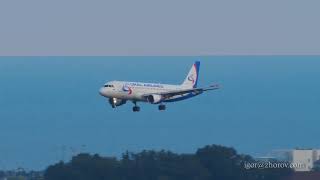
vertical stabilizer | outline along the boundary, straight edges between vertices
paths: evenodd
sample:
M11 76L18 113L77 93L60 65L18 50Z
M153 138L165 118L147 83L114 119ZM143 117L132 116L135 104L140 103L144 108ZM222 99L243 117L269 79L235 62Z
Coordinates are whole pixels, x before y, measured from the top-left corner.
M182 86L186 87L187 88L196 88L197 86L198 79L199 75L200 61L196 61L192 66L186 78L182 84Z

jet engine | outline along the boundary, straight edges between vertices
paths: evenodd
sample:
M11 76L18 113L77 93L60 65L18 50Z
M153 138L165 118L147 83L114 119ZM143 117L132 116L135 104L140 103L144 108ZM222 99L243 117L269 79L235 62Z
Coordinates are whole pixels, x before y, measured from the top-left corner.
M109 98L109 103L111 104L112 108L116 108L114 107L120 106L126 103L126 100L121 99L117 98Z
M155 95L151 95L147 96L147 101L150 103L155 104L160 103L163 99L164 98L160 95L153 94Z

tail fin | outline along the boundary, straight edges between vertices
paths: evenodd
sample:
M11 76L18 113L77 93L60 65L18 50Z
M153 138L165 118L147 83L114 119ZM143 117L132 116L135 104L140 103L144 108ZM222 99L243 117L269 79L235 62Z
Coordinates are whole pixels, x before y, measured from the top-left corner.
M182 86L189 88L196 88L197 86L198 79L199 75L200 62L198 61L196 61L191 68L186 78L182 84Z

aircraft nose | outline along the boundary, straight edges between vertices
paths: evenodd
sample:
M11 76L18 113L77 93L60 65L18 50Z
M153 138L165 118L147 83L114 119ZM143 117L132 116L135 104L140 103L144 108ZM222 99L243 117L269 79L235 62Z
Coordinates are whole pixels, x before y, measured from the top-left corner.
M105 92L105 88L103 86L101 89L100 87L99 94L103 96L104 96Z

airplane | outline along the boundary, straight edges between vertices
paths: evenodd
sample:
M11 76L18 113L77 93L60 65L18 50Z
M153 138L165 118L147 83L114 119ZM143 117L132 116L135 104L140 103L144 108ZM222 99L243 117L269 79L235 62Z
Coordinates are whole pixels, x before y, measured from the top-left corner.
M158 108L161 112L166 109L165 103L179 101L194 97L201 94L206 91L219 89L219 85L212 85L208 87L204 88L199 88L197 87L199 75L200 62L196 61L192 66L187 76L184 81L181 85L175 85L155 83L134 82L120 81L111 81L106 83L100 88L99 92L103 97L109 98L109 102L113 109L114 108L123 105L128 101L133 102L133 112L139 112L140 108L137 104L137 102L144 102L152 104L159 104Z

